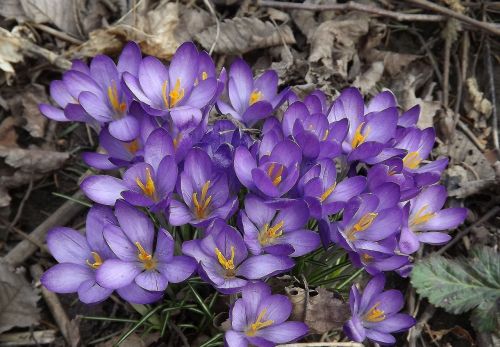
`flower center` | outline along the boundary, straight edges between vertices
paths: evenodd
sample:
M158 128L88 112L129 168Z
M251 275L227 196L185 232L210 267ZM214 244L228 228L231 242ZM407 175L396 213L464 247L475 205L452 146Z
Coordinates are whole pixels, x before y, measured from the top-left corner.
M429 206L426 204L416 212L416 213L411 219L409 225L412 226L418 225L428 221L434 217L436 215L433 212L425 213Z
M216 246L215 251L215 253L217 257L219 263L226 271L226 276L229 277L234 277L235 273L235 267L234 263L235 251L234 246L230 246L231 256L228 260Z
M363 263L368 264L366 263L371 263L373 260L374 259L372 255L371 257L369 254L364 253L362 254L361 255L361 259Z
M368 126L366 130L364 135L362 132L365 122L361 122L356 129L355 133L351 142L351 145L353 149L357 148L360 145L365 142L366 139L370 131L369 127Z
M249 103L250 106L257 102L261 100L263 95L262 96L262 92L258 90L255 90L250 94Z
M146 181L144 184L139 177L135 178L136 183L145 195L155 201L157 200L155 184L152 178L151 170L148 166L146 169Z
M256 335L257 331L261 329L272 325L275 321L271 320L262 321L264 317L267 312L267 308L264 308L259 314L257 318L254 323L250 325L249 329L245 332L247 336L248 336L252 337Z
M262 231L259 234L258 238L261 245L265 245L269 244L274 240L279 237L282 236L283 232L284 221L283 220L278 223L273 226L274 227L269 228L269 224L265 224Z
M322 141L328 140L327 139L329 135L329 129L326 129L324 134L321 140Z
M121 115L122 114L124 113L127 107L127 106L126 102L120 102L120 99L118 93L117 86L114 80L113 79L112 84L112 85L108 87L107 91L109 100L114 110Z
M271 178L273 186L278 186L279 184L282 180L282 174L284 169L284 165L278 164L278 168L275 173L276 164L275 163L271 163L267 170L267 175Z
M181 80L178 78L176 81L174 88L167 94L168 85L168 81L164 81L162 87L162 96L164 104L165 107L168 108L175 107L178 102L184 97L185 93L185 92L184 88L181 88Z
M138 151L139 147L139 144L137 140L134 140L128 143L124 143L124 146L129 153L134 154Z
M155 269L156 267L156 261L151 254L148 253L142 246L139 242L135 242L135 244L139 252L138 255L138 259L142 262L145 269L148 270Z
M384 310L378 309L380 302L377 302L363 317L364 320L370 322L380 322L386 319Z
M211 200L212 200L212 195L207 195L208 191L211 181L209 179L202 187L201 192L201 196L199 200L197 191L193 193L192 198L194 206L194 214L198 220L206 218Z
M377 217L378 213L370 212L361 217L359 221L348 231L347 236L350 241L354 241L356 238L356 233L362 231L366 230L373 222L376 217Z
M87 265L94 269L98 269L103 262L101 257L100 256L97 252L91 252L92 255L94 259L94 262L92 263L87 259L86 261Z
M422 158L420 158L419 153L416 151L412 151L414 152L409 152L403 159L403 165L408 168L411 169L417 169L422 160Z
M337 184L337 182L334 182L331 186L326 189L324 193L320 196L320 202L324 202L330 196L334 190Z

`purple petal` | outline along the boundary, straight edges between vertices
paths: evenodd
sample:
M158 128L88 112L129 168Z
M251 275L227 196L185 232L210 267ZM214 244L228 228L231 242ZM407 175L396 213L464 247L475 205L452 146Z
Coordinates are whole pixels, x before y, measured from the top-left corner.
M61 263L52 267L43 274L40 280L43 285L52 292L61 293L71 293L76 292L81 284L85 281L92 280L94 277L94 271L89 266L66 263Z
M202 108L210 102L214 96L216 92L218 84L216 78L208 78L205 80L200 81L198 85L194 88L185 104L197 108Z
M316 232L309 230L296 230L298 231L289 232L285 233L282 238L282 242L290 244L294 248L294 252L289 256L296 257L301 256L306 254L318 248L320 244L320 240L319 236Z
M86 264L87 259L92 259L91 251L85 237L76 231L76 230L64 227L56 227L48 232L47 239L47 245L52 255L58 262L63 263Z
M154 270L150 270L148 271L144 271L135 277L135 283L145 290L154 291L162 291L166 289L168 284L167 279L160 273Z
M244 334L242 333L231 330L230 330L226 332L224 336L225 344L228 347L246 347L248 346L248 342L246 339Z
M175 84L178 79L180 82L180 86L186 90L186 93L189 93L193 85L198 71L196 69L198 65L198 60L199 54L195 45L191 42L184 42L177 50L172 58L169 70L169 86L170 90Z
M265 118L271 114L273 110L272 106L269 102L265 101L258 101L248 107L242 115L243 122L249 126L251 126L260 120Z
M131 284L125 287L117 289L117 293L124 299L129 302L135 304L149 304L160 300L163 295L163 292L153 292L145 290L134 283Z
M138 45L134 42L128 42L123 49L118 60L117 69L120 74L127 72L135 76L139 75L138 74L138 70L142 59L141 51Z
M185 204L174 199L170 202L169 215L169 223L175 226L183 225L189 223L193 218L192 212L188 208Z
M234 169L237 176L240 182L246 187L250 189L254 186L252 175L252 170L256 168L256 164L255 160L247 148L240 146L235 150L234 161Z
M286 272L294 266L294 261L287 257L283 257L265 254L267 255L263 255L253 256L244 261L237 269L237 274L244 277L249 279L256 280L261 279L268 276L272 276L279 273Z
M274 325L258 330L257 335L258 336L275 343L284 343L294 341L307 334L308 330L309 330L306 324L302 322L289 321L280 324Z
M272 324L280 324L284 322L289 318L292 311L292 305L290 301L286 296L282 295L271 295L264 298L260 303L257 312L261 312L262 310L266 309L266 313L261 321L271 320L275 323Z
M137 138L139 134L140 127L139 123L135 117L127 116L121 119L113 121L109 124L109 131L111 135L119 140L124 141L131 141Z
M399 313L401 314L395 314L381 322L377 323L376 328L377 332L387 333L398 332L407 330L416 324L416 322L414 318L407 314Z
M98 203L106 205L113 206L117 200L121 198L121 192L125 190L126 188L122 180L111 176L103 175L94 175L86 178L81 182L80 187L87 197L92 200Z
M126 286L133 282L136 276L140 274L143 270L143 268L138 261L136 262L128 262L117 259L108 259L96 270L96 281L103 287L110 289L118 289Z
M364 312L369 308L368 306L372 299L377 296L383 291L385 283L385 276L382 274L378 274L380 275L375 276L370 280L366 286L363 291L359 308L359 312Z
M152 221L143 213L129 204L121 200L118 200L115 206L115 214L123 231L132 243L139 242L142 247L150 254L152 253L154 233L154 227Z
M169 282L174 283L179 283L184 281L192 275L195 270L197 266L196 262L193 258L186 256L176 256L167 263L162 263L158 264L158 270L167 278Z
M150 106L165 108L163 90L164 83L168 80L168 70L161 61L154 57L148 56L143 59L140 65L138 75L140 87L143 94L153 103L148 105ZM142 95L136 93L136 87L133 83L133 79L128 79L126 74L124 79L128 86L137 98L142 99Z
M420 233L417 237L420 242L435 245L441 245L446 243L450 241L451 240L451 236L445 233L439 232L422 232L424 233Z
M39 107L40 112L45 116L50 119L60 122L65 122L70 121L65 115L63 110L61 109L48 104L40 104Z
M396 99L394 95L391 91L386 90L376 95L370 102L365 112L366 113L376 112L384 110L391 107L396 107L397 105Z
M433 217L426 222L417 225L411 228L415 231L424 230L443 230L454 229L464 221L467 215L467 209L463 208L448 208L437 212Z
M84 282L79 286L78 291L78 296L80 300L84 303L89 304L102 302L106 299L112 294L113 290L101 287L95 280L89 280Z
M350 339L355 341L358 342L362 342L365 340L366 336L366 331L361 322L357 316L353 316L350 320L346 322L343 328L344 332Z
M138 250L136 246L130 242L130 241L119 227L110 224L104 228L104 233L103 231L104 238L116 257L122 260L131 262L137 260Z
M392 345L396 343L396 340L392 335L374 330L370 329L366 329L366 337L373 341L383 345Z

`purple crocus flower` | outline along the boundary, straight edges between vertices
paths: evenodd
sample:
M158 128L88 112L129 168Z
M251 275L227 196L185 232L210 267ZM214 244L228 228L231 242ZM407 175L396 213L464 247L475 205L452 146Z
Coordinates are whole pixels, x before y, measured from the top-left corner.
M279 140L280 138L276 131L270 130L264 136L259 146L259 153L255 156L244 146L238 147L235 152L234 163L234 168L239 181L250 190L268 197L275 198L281 197L293 188L296 183L299 176L299 167L302 156L300 148L295 142L289 139Z
M153 245L155 241L155 230L150 218L124 201L117 201L115 208L115 213L119 226L109 225L104 230L104 238L116 257L115 259L108 259L97 269L96 280L101 286L111 289L122 289L134 283L144 290L157 294L165 290L169 282L178 283L187 279L195 270L196 264L189 256L174 256L174 240L167 230L160 228L156 238L156 247L153 252ZM151 298L157 300L158 294ZM142 298L136 298L135 303Z
M301 200L295 200L289 203L278 211L263 200L253 195L248 195L245 200L245 210L241 211L241 221L243 228L244 236L244 240L251 253L257 255L263 253L268 253L278 255L288 255L292 257L300 256L308 253L316 249L320 243L319 235L315 232L305 228L309 215L308 209L306 203Z
M183 243L182 248L183 253L192 257L199 262L199 274L205 280L211 283L216 289L225 294L229 294L237 292L247 284L249 280L258 280L278 274L290 270L294 265L293 260L286 256L278 256L269 254L249 256L243 239L239 231L228 225L222 219L216 219L207 230L207 236L200 240L191 240Z
M383 291L385 283L385 278L383 274L379 274L371 279L366 286L361 295L355 285L352 286L349 299L352 316L350 320L344 325L344 333L351 339L358 342L362 342L367 338L377 343L384 345L393 345L396 341L394 337L390 334L407 330L416 324L415 319L408 314L398 313L404 307L404 299L402 293L396 290L391 290Z
M348 127L348 123L347 119L343 119L330 123L325 115L321 113L310 113L305 103L298 101L288 107L284 114L282 125L283 127L283 132L285 136L292 136L301 148L303 156L310 160L327 158L331 159L341 154L342 150L341 144L347 133Z
M86 222L86 236L71 228L59 227L52 229L47 236L47 245L52 255L59 263L45 272L41 278L42 284L51 291L58 293L72 293L77 292L80 300L85 303L94 303L103 301L110 296L113 290L102 287L96 283L96 271L105 260L115 257L103 239L103 230L107 224L115 224L116 220L110 208L95 204L89 211Z
M353 197L358 195L363 192L366 186L366 178L362 176L349 177L337 182L337 172L335 162L329 159L323 159L311 168L300 180L298 186L300 195L303 196L308 205L312 217L318 219L327 217L338 212L344 207L346 202Z
M434 185L426 188L418 195L407 203L403 209L403 225L400 238L399 245L400 250L406 254L411 254L417 251L421 243L436 245L446 244L451 238L449 234L441 231L455 228L463 222L467 215L467 209L463 208L448 208L442 209L446 201L447 195L445 187L438 185Z
M216 168L208 154L199 148L192 148L187 155L184 164L184 169L180 176L180 184L178 188L179 200L173 199L170 205L170 209L169 222L173 225L177 226L189 223L194 226L203 228L208 226L214 218L228 219L234 213L238 205L237 197L230 193L226 174L220 171Z
M146 142L144 149L144 162L135 164L126 171L123 175L123 179L119 179L108 175L96 175L90 176L83 180L80 186L82 190L91 200L103 204L113 206L117 199L123 198L128 202L136 206L140 206L149 207L153 212L165 209L170 201L171 195L174 190L177 180L177 166L174 156L174 144L169 134L164 129L160 128L151 133Z
M387 238L396 234L401 225L401 210L398 204L400 198L399 193L399 189L396 184L391 183L387 183L377 188L373 193L363 194L353 198L347 203L343 213L342 221L331 223L331 239L339 243L349 251L366 250L380 251L383 246L377 242ZM395 248L387 248L386 253L392 253Z
M343 145L344 152L348 153L348 161L363 161L376 156L386 147L386 143L394 137L399 115L396 106L383 108L388 105L382 99L378 102L369 105L367 108L368 113L365 114L365 107L362 95L356 88L346 88L333 103L328 116L329 122L338 121L347 118L349 122L349 130Z
M306 106L311 114L318 113L324 114L328 114L328 110L327 99L326 95L320 90L315 90L304 97L302 101ZM290 91L287 96L287 100L290 105L296 102L296 101L300 101L299 97L292 91Z
M250 127L258 121L268 117L277 108L284 102L289 89L288 87L278 94L278 74L273 70L268 70L254 80L251 68L243 59L236 59L231 66L229 72L229 79L227 85L227 91L229 104L219 99L216 104L220 113L225 114L229 114L235 119L243 123Z
M296 341L307 334L308 328L305 323L296 321L287 321L292 311L292 304L286 296L282 295L272 295L270 287L266 284L262 282L248 284L242 291L242 297L236 301L230 311L230 315L231 329L225 333L225 347L246 347L250 345L260 347L269 347L284 343Z
M185 113L189 116L193 108L200 110L205 108L213 99L218 87L218 82L215 76L209 76L208 71L199 73L200 61L200 55L204 56L201 60L206 61L206 55L199 53L195 45L191 42L186 42L179 47L173 56L169 67L167 67L158 59L150 56L143 59L139 67L137 76L128 73L124 74L124 82L137 100L139 100L147 112L156 116L166 116L174 109L179 113Z
M112 136L109 132L107 126L103 127L99 134L99 143L102 153L92 152L86 152L82 153L82 158L86 164L92 167L103 170L111 170L128 166L132 164L143 160L143 148L146 140L152 131L158 128L158 124L151 116L147 115L138 103L132 102L128 112L138 120L139 124L139 135L131 141L121 141Z

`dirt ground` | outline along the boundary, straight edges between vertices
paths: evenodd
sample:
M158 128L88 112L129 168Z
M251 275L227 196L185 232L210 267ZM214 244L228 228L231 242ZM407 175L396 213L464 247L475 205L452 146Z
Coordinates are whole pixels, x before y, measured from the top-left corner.
M432 156L445 155L451 159L442 181L450 193L449 206L465 206L470 210L466 222L453 236L458 235L443 253L448 258L468 255L473 246L485 245L498 251L500 219L500 174L498 120L500 93L500 10L500 2L471 0L409 1L373 0L355 2L315 1L302 2L217 0L144 1L126 0L57 0L2 0L0 4L0 259L0 346L47 345L51 346L82 345L112 346L141 316L136 310L116 299L94 306L81 305L74 295L59 296L42 293L37 277L54 262L43 244L46 230L56 225L66 225L78 229L84 226L85 200L78 192L78 184L87 169L80 158L80 152L95 148L97 136L82 124L49 121L40 114L37 104L50 101L48 86L51 80L59 78L74 58L87 58L103 53L116 57L126 42L132 40L139 43L144 53L168 60L181 42L192 41L211 53L218 67L227 66L237 56L243 56L257 73L272 67L278 72L281 85L290 85L297 94L304 95L317 88L332 97L346 86L354 85L369 97L386 88L393 90L403 110L420 103L422 110L419 126L434 126L439 136ZM397 345L422 346L494 346L500 340L493 334L476 330L470 322L470 312L454 315L434 306L415 292L408 279L391 278L392 284L406 294L408 310L415 314L419 323L409 336L402 336ZM180 346L181 342L175 333L161 339L159 333L140 327L120 346ZM15 285L15 292L24 294L16 309L7 311L8 300L4 285ZM188 334L190 345L197 346L219 330L209 325L203 333ZM120 317L121 321L84 319L80 316ZM197 317L185 314L176 321L198 323ZM438 249L428 246L416 258L423 258Z

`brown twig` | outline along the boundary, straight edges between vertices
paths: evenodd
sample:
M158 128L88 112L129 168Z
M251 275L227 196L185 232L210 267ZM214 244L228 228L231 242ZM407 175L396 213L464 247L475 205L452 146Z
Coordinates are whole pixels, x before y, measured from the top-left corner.
M43 24L37 23L30 23L31 25L37 29L41 30L55 37L73 44L79 45L83 43L82 41L61 31L55 29L49 26Z
M56 294L52 292L41 286L42 297L43 297L52 314L53 317L60 329L62 335L67 342L69 346L75 347L79 344L80 337L78 328L74 322L70 321L59 300ZM43 269L38 263L30 267L30 273L37 283L43 273Z
M493 144L496 150L500 149L499 143L498 124L497 111L496 96L494 78L493 63L492 65L490 42L488 37L486 37L486 43L485 47L486 53L486 66L488 73L488 77L490 91L490 95L492 106L492 130Z
M409 0L406 2L414 4L418 6L441 14L446 16L455 18L461 21L484 31L493 35L500 36L500 27L488 22L480 21L463 14L429 1L425 0Z
M6 226L7 230L11 230L13 231L29 242L30 242L37 247L43 250L48 252L48 250L44 244L43 243L43 242L38 239L31 236L31 235L24 232L18 228L12 225L6 220L1 217L0 218L0 222Z
M74 201L68 200L43 222L29 234L26 234L26 239L17 244L3 259L8 263L15 265L19 265L31 256L39 247L44 242L45 236L49 229L57 225L64 225L77 215L82 212L86 207ZM72 197L73 199L78 200L84 197L81 192L77 192Z
M399 21L414 21L437 22L442 21L446 18L440 15L424 14L408 14L386 10L381 8L352 1L342 4L329 4L321 5L306 3L295 3L289 2L260 0L257 4L262 7L271 7L285 9L293 9L311 11L354 11L363 12L395 19Z
M452 41L453 41L451 35L446 35L445 40L444 60L443 75L443 103L445 107L448 107L449 99L449 79L451 51ZM447 26L451 25L448 22Z
M479 140L475 135L468 127L465 123L460 120L458 120L457 124L458 126L469 138L482 152L486 149L485 145L481 142Z
M495 206L485 214L478 220L473 224L465 229L461 231L447 244L434 253L439 254L437 255L442 254L447 250L457 243L459 241L472 230L479 226L490 219L491 218L499 213L500 213L500 206Z
M421 336L422 331L427 322L433 317L436 310L435 306L429 305L428 305L422 314L416 325L410 329L409 333L410 343L409 342L410 347L416 347L416 341L417 337Z

